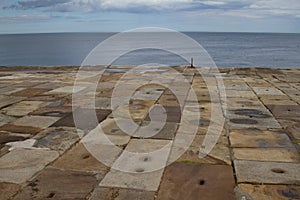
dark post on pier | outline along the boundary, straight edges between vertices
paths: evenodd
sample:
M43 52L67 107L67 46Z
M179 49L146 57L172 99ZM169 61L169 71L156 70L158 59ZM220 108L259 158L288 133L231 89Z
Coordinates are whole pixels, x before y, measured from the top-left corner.
M193 64L193 58L191 58L191 63L190 61L191 66L189 67L193 68L194 67Z

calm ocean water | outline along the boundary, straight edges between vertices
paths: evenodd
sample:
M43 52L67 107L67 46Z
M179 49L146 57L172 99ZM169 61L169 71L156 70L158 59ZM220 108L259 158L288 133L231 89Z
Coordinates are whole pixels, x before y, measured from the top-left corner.
M207 33L189 32L185 33L201 44L209 53L219 67L261 67L284 68L300 68L300 34L284 34L262 33ZM20 66L71 65L80 65L89 52L102 41L114 34L112 33L54 33L52 34L28 34L0 35L0 66ZM112 64L121 65L139 65L153 62L168 65L181 65L187 63L179 57L163 51L157 50L140 50L124 55L117 60Z

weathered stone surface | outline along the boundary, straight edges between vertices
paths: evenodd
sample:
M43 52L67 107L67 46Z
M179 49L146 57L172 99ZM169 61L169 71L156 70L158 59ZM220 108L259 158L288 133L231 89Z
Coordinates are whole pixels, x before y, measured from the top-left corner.
M269 184L267 183L274 184L300 184L300 173L299 171L300 163L292 163L270 162L247 161L246 161L242 160L234 160L235 168L238 183L264 183Z
M46 105L46 103L42 101L24 101L14 104L13 105L3 109L3 113L4 113L11 116L22 116L26 115L31 112L42 106Z
M228 107L233 109L236 108L236 109L241 108L247 107L248 108L253 107L257 107L262 106L262 103L255 98L236 98L232 97L234 98L226 98L222 103L226 105Z
M59 117L63 117L72 112L72 107L65 106L62 106L58 107L43 107L36 110L30 113L30 115L35 115L46 116Z
M1 183L0 181L0 199L4 200L9 199L14 195L20 190L21 186L16 184L10 183Z
M234 130L230 131L230 137L231 147L250 147L248 148L254 147L259 148L284 147L288 147L293 148L293 144L291 142L289 138L284 132L280 130L276 131L266 131L255 129L245 129L241 130Z
M5 131L14 133L29 134L33 135L39 133L42 129L34 127L23 126L19 126L12 124L6 124L0 127L0 131Z
M12 151L14 149L22 148L31 149L36 142L36 140L32 139L27 139L27 140L15 142L10 142L6 144L6 145L10 147L9 150Z
M178 107L164 106L165 112L165 113L167 116L167 117L166 121L168 122L179 123L181 119L181 111L180 107ZM154 107L156 108L151 109L150 112L153 112L151 120L149 115L148 113L144 121L161 121L161 119L160 108ZM160 109L158 110L156 112L156 109Z
M42 171L42 173L33 180L29 182L29 184L24 188L13 198L17 200L32 199L85 199L93 189L93 187L97 184L97 180L93 174L84 172L62 170L50 168L47 168Z
M265 161L286 162L300 162L300 156L297 151L296 149L290 148L291 149L283 148L233 148L234 156L237 159L246 160Z
M25 89L11 94L11 95L16 96L32 97L45 92L49 91L49 89L45 89L33 88L27 88L29 89Z
M15 149L7 154L6 154L0 158L0 182L17 183L23 183L28 180L37 172L41 170L48 164L54 160L58 157L58 153L54 151L45 150L41 149Z
M12 104L16 103L25 99L25 97L20 97L8 96L0 95L0 109L6 106L8 106Z
M58 151L61 155L62 154L67 150L76 142L83 136L83 132L74 128L64 127L53 127L45 130L41 132L33 138L37 139L37 141L34 145L34 147L43 148L48 148L52 150Z
M52 125L54 127L64 126L69 127L75 127L74 116L74 115L78 116L78 120L76 120L76 127L83 130L89 130L89 131L93 129L108 116L111 112L110 110L102 110L86 109L82 109L78 108L74 113L69 114L62 118ZM97 119L94 119L95 111L96 113Z
M81 143L79 143L61 157L56 161L54 162L53 166L56 167L64 169L76 170L89 171L107 171L108 167L101 163L101 162L94 158L92 154L88 152L84 145Z
M221 136L218 140L216 144L212 149L212 150L209 154L204 157L199 157L199 152L201 147L204 142L205 135L196 135L191 145L187 147L188 143L185 142L186 144L182 146L181 144L177 145L173 145L171 151L169 158L169 162L171 161L175 161L176 157L182 153L182 154L177 160L177 162L190 163L196 163L217 164L226 164L231 165L229 146L227 137ZM182 136L186 139L192 136Z
M160 97L163 92L163 90L157 90L154 85L153 88L141 88L140 90L136 91L132 98L132 99L143 100L147 100L145 101L151 100L149 101L153 100L157 100Z
M300 140L300 120L279 120L280 123L284 128L288 132L297 140Z
M177 131L178 124L176 123L172 123L168 122L163 126L161 130L160 129L161 122L153 122L153 127L152 125L147 129L138 129L137 132L133 135L136 137L144 138L159 139L167 139L171 140L174 139L176 131ZM142 125L142 127L148 125L149 124L144 122ZM157 123L157 127L156 125ZM155 133L157 134L154 134Z
M252 88L258 96L263 95L284 95L284 93L283 93L279 90L273 87L252 87Z
M144 191L140 190L125 189L119 188L109 188L99 187L94 190L92 195L91 196L90 200L103 200L107 199L114 200L153 200L155 196L155 192Z
M116 161L113 166L116 169L122 169L128 172L138 173L139 171L146 172L150 172L154 170L157 170L165 166L167 161L171 146L172 142L167 140L145 139L132 139L118 159ZM160 150L160 154L154 152Z
M0 89L0 94L7 95L9 95L16 92L23 90L25 88L21 88L10 86L6 87Z
M291 100L290 99L288 96L284 95L265 95L260 98L260 99L263 103L269 107L269 105L297 105L297 103Z
M25 116L13 122L12 124L18 126L26 126L30 127L39 128L43 129L48 127L60 119L58 117L40 116Z
M1 126L10 122L14 121L16 118L2 114L0 112L0 126Z
M0 144L4 144L9 142L22 141L28 138L31 135L20 134L12 133L4 131L0 131Z
M49 91L48 94L59 93L70 93L70 94L74 92L75 93L76 93L84 89L85 89L85 87L81 87L77 86L79 87L69 86L65 86L63 87L62 87Z
M234 186L235 186L232 169L230 166L216 165L200 165L180 163L174 163L167 167L164 174L160 187L157 198L158 200L171 199L193 199L197 200L202 199L234 199Z
M86 148L95 158L103 163L108 166L112 166L116 159L121 153L123 149L119 147L112 143L106 135L102 134L100 134L101 132L96 128L90 132L82 139L80 143L84 144Z
M130 173L122 172L115 170L112 169L104 178L100 183L99 186L104 187L115 187L120 188L133 189L149 191L157 191L159 186L161 177L162 177L163 171L162 169L153 172L145 173Z
M299 119L300 117L300 105L268 105L268 107L273 114L276 118L289 119Z
M299 186L295 186L289 185L291 186L281 185L260 185L242 184L238 184L239 188L248 193L253 199L278 200L282 200L299 199L300 197L300 188Z
M227 108L227 112L225 114L226 116L229 120L229 125L232 129L237 128L243 129L244 128L259 128L263 129L274 128L281 128L281 126L280 125L272 115L265 107L261 106L262 107L248 107L232 109L233 108Z

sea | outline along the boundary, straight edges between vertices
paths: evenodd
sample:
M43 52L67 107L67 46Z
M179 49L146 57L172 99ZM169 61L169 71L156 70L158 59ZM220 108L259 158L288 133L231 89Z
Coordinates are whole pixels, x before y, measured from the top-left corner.
M236 33L192 32L183 32L188 36L198 42L211 56L218 67L256 67L279 68L300 68L300 34L292 33ZM0 66L79 66L93 49L99 44L117 33L45 33L41 34L4 34L0 35ZM112 63L112 65L141 65L149 63L157 63L165 65L174 66L189 64L188 62L180 57L169 52L156 49L142 49L133 51L121 56ZM186 49L186 51L192 51L192 49Z

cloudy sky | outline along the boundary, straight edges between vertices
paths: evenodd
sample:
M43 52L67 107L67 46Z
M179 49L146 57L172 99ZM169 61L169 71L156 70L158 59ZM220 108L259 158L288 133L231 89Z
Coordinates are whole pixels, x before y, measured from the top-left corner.
M207 31L232 32L300 32L300 0L0 0L0 33L26 33L55 32L115 32L122 31L139 27L161 27L174 29L180 31Z

